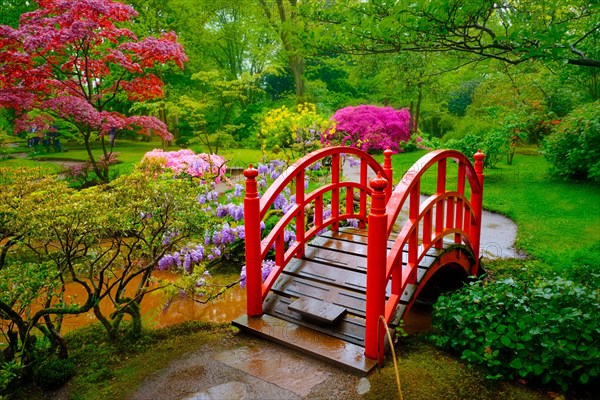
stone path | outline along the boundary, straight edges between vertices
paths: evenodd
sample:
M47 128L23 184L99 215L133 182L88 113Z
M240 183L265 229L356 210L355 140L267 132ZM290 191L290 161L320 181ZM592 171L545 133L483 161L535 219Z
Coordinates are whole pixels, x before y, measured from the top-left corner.
M135 400L157 399L166 400L214 400L287 399L291 400L310 399L358 399L370 389L368 380L310 357L306 357L298 353L273 343L241 333L225 342L216 342L173 362L165 369L143 383L130 399Z

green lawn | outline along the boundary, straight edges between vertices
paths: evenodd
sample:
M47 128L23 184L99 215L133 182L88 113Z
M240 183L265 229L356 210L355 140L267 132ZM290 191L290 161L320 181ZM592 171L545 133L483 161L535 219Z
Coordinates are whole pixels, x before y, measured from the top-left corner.
M22 167L49 168L45 173L57 173L63 168L55 162L62 161L86 161L88 158L87 152L82 144L74 143L67 143L62 146L67 151L56 153L52 152L46 153L44 150L27 158L12 158L0 159L0 167L6 167L13 168ZM111 168L117 174L127 173L131 171L134 165L140 161L145 153L157 148L161 148L162 144L158 139L150 142L145 142L126 140L119 140L113 150L117 155L118 164ZM228 162L228 168L246 168L251 162L255 165L261 160L262 156L260 149L226 149L219 152ZM96 158L102 157L102 150L99 144L93 147L93 153ZM166 151L177 151L179 147L170 146ZM197 152L203 150L200 148L195 148ZM21 151L28 151L26 147Z

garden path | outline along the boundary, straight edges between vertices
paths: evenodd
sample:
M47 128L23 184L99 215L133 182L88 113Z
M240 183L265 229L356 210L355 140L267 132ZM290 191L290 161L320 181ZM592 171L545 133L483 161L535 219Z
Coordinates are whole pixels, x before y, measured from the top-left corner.
M270 342L241 333L232 338L212 343L178 360L174 360L166 369L160 371L153 377L143 382L139 389L129 398L133 400L156 399L166 400L253 399L287 399L291 400L306 399L358 399L369 390L369 383L366 379L310 357L305 356Z

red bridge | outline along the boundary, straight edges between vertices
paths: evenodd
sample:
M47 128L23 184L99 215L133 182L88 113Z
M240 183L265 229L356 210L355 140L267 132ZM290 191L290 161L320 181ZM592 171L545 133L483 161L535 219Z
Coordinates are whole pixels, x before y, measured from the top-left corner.
M390 150L386 151L383 166L367 153L348 147L324 148L305 156L289 167L259 199L257 191L257 170L251 167L243 172L246 178L245 215L247 314L234 321L234 325L267 338L361 372L367 372L383 359L386 346L386 329L393 329L409 309L427 282L440 270L453 269L460 271L465 277L478 272L483 184L483 153L477 152L474 165L462 153L452 150L431 151L414 164L392 191L393 175ZM276 198L289 185L295 188L296 204L288 210L262 241L260 225ZM326 183L309 193L305 193L305 173L314 162L330 160L331 177ZM360 159L360 172L358 181L342 181L341 161L344 154ZM421 201L421 181L429 170L436 172L436 193ZM275 266L265 281L261 280L261 266L266 257L274 255ZM295 227L296 239L289 247L284 240L284 230L290 225ZM397 230L399 215L402 209L408 210L408 220ZM456 182L451 189L448 168L456 168ZM349 220L358 220L358 228L343 227ZM331 203L331 216L324 214L324 203ZM314 223L307 225L307 214L314 215Z

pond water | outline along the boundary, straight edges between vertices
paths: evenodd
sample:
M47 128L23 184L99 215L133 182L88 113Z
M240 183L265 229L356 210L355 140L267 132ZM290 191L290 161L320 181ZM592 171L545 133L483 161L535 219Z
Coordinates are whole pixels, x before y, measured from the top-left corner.
M245 290L236 285L219 297L206 304L202 304L186 297L176 297L169 302L169 306L165 308L168 298L160 291L151 292L147 294L142 302L141 307L145 326L158 328L192 320L197 320L215 322L229 322L245 312L246 302ZM66 316L63 323L63 332L67 332L87 325L96 321L93 311L75 316ZM85 298L85 293L78 284L68 284L66 288L66 296L75 296L81 299ZM216 284L226 285L239 279L239 274L226 274L215 276ZM159 279L174 281L177 274L163 271L156 271L152 274ZM108 302L103 302L99 305L104 313L110 312L111 306Z

